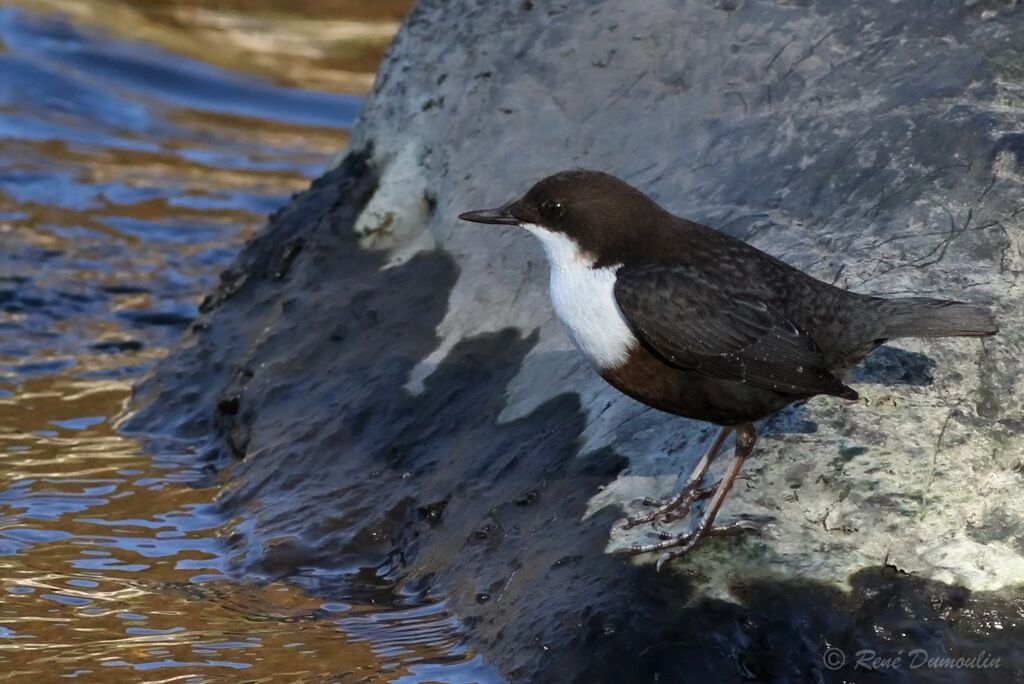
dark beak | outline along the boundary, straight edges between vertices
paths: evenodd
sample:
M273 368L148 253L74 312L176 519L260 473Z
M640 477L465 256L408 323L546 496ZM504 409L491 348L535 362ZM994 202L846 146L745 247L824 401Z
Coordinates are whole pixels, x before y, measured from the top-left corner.
M508 204L501 208L467 212L460 215L459 218L466 221L488 224L502 224L517 225L521 222L511 214Z

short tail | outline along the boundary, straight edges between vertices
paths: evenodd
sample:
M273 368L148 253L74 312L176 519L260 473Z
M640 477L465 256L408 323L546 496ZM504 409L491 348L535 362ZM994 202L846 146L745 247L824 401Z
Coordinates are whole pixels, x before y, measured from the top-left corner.
M885 300L881 308L883 316L883 338L913 337L943 337L954 336L981 337L995 335L999 329L994 314L988 306L951 301L923 298L901 298Z

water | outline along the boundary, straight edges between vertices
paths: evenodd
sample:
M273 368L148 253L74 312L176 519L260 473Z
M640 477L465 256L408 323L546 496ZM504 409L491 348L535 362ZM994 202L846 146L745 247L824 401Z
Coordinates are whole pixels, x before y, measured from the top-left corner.
M245 520L224 520L216 511L217 475L204 471L187 444L162 443L156 453L119 432L131 386L176 341L220 271L266 215L321 171L344 141L378 57L406 2L327 3L315 22L282 13L291 3L260 2L256 14L214 14L182 2L157 2L145 11L111 2L35 2L28 8L0 8L0 671L15 680L73 678L136 681L479 681L489 675L464 644L459 626L440 604L398 595L371 573L331 600L303 590L309 581L229 578L222 537ZM145 36L209 63L88 26L97 16L123 35ZM54 6L74 12L73 20L52 14ZM330 94L313 86L349 91Z

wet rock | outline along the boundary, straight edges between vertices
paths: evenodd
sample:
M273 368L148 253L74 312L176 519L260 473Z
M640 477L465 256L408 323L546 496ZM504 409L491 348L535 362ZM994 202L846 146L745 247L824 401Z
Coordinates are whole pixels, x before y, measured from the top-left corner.
M933 656L996 655L1002 666L954 671L962 681L1002 681L1021 669L1024 501L1022 487L1021 288L1024 178L1019 129L1024 106L1023 7L1003 2L710 2L514 4L422 0L397 38L343 160L280 211L246 248L202 310L199 326L138 390L134 428L213 440L246 459L233 467L220 505L250 522L229 541L239 551L237 572L284 574L301 564L382 578L445 596L476 644L510 681L861 681L857 652L889 657L918 648ZM543 175L572 165L609 170L643 188L675 212L712 224L829 281L868 293L954 296L995 303L1004 331L993 340L904 340L881 351L854 375L861 403L816 399L773 418L722 516L771 520L765 537L713 539L665 572L609 552L637 539L611 527L644 496L668 494L705 448L711 432L700 424L661 415L618 395L585 367L554 322L546 292L547 269L538 246L518 232L460 224L458 212L506 201ZM893 666L874 667L890 682L949 681L950 670ZM216 406L242 385L245 397L234 416ZM274 550L277 539L300 539L299 552ZM842 650L845 662L834 670L828 649Z

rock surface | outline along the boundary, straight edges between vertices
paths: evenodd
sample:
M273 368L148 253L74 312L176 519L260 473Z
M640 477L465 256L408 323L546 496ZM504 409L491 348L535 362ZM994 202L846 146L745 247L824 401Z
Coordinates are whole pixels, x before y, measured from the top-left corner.
M983 649L1002 658L1000 669L884 669L892 681L1005 681L1023 670L1024 497L1024 414L1020 373L1024 215L1024 10L1013 2L905 0L498 3L423 0L411 14L388 56L345 158L277 214L226 274L179 348L140 388L132 428L210 442L207 458L232 466L221 506L247 520L229 540L240 550L238 572L279 576L310 568L339 573L372 568L407 591L444 596L474 643L509 681L730 681L753 677L776 681L859 681L865 670L830 669L821 658L829 647L891 655L918 647L933 655L973 656ZM709 427L648 410L608 389L571 348L551 315L542 253L525 233L458 223L458 212L505 202L543 175L574 165L610 171L643 188L675 212L716 226L827 280L867 293L943 295L994 303L1004 332L992 340L904 341L879 351L854 375L861 403L817 399L772 420L721 518L754 517L772 522L766 537L714 539L663 573L609 552L633 540L611 526L644 495L668 494L711 437Z

